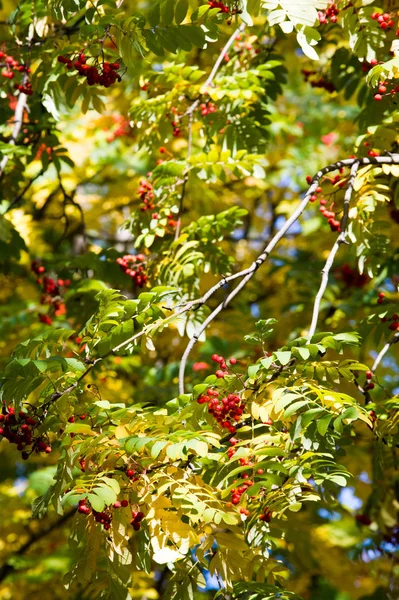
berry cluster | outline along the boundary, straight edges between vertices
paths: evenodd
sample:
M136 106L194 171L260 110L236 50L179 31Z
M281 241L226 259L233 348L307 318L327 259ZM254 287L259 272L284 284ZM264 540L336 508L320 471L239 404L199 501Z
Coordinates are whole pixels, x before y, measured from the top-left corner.
M140 179L140 185L137 192L143 204L140 210L144 212L155 208L155 206L153 203L154 196L153 187L149 181L145 179Z
M270 523L272 515L272 513L273 512L269 511L268 507L266 507L263 509L263 513L259 518L260 520L267 523Z
M399 91L399 85L392 85L388 82L382 80L379 84L377 92L374 95L374 100L378 102L382 100L384 96L395 96ZM390 89L388 89L389 84L390 85L391 85ZM380 154L376 154L377 156Z
M96 61L91 65L87 64L87 58L83 52L81 52L76 55L58 55L58 62L65 65L69 70L75 68L81 76L86 77L88 85L90 86L98 84L108 88L117 81L120 82L121 78L117 72L120 68L121 65L117 62L111 63L104 61L100 64Z
M362 525L369 526L371 525L372 521L368 515L364 514L358 514L360 515L356 515L355 520L356 518L356 522Z
M101 524L105 530L109 530L111 526L112 516L109 511L104 511L100 512L96 511L90 507L86 498L79 500L78 512L87 516L93 513L94 518L96 522Z
M49 147L44 143L42 143L39 147L36 154L35 158L38 160L42 159L41 158L43 153L45 152L47 153L49 162L52 160L53 148Z
M65 304L63 300L62 295L66 288L70 286L71 282L69 279L64 280L60 278L56 280L45 275L42 277L37 277L36 282L42 287L42 294L40 303L43 305L50 305L50 310L53 316L60 316L66 313ZM36 260L31 263L31 270L38 276L45 274L45 267ZM39 320L43 323L50 325L52 324L52 318L47 314L39 313Z
M318 17L320 24L325 24L329 22L334 23L338 22L337 21L337 17L340 11L339 10L337 6L333 0L330 0L330 6L325 9L327 10L318 12Z
M331 202L329 208L327 208L327 199L323 197L319 199L320 205L320 211L322 215L326 218L330 227L332 231L337 232L341 232L340 226L340 222L336 218L336 213L332 210L335 204ZM338 174L331 178L327 176L323 178L323 181L329 180L330 184L339 188L343 188L345 185L345 181L340 178L342 177ZM319 198L319 194L323 191L321 186L318 186L315 191L315 193L311 195L310 202L315 202ZM310 185L312 181L312 177L309 174L306 178L307 183ZM339 171L341 174L345 171L342 167Z
M324 89L330 93L337 91L333 83L329 81L324 77L319 75L317 71L313 70L306 69L302 69L302 73L304 76L304 80L310 84L312 88L319 88Z
M0 67L4 67L1 72L1 76L6 79L10 80L14 78L16 73L23 73L23 79L22 83L16 83L13 88L28 95L32 95L33 91L30 83L28 79L30 71L30 68L26 66L19 63L13 56L7 55L4 51L0 51Z
M378 64L378 60L377 59L373 59L369 62L365 61L362 62L362 71L366 73L370 71L372 68Z
M17 449L22 452L22 459L27 460L32 452L41 453L39 452L51 453L52 449L51 445L43 437L39 435L35 438L35 430L38 424L38 420L34 418L24 411L20 411L16 416L14 407L3 405L0 417L0 436L2 436L10 442L17 445Z
M137 287L142 287L146 284L147 280L147 276L144 272L144 265L146 258L142 253L137 255L126 255L122 257L116 259L117 264L119 264L124 273L130 276Z
M235 433L236 429L235 425L239 422L244 411L244 404L241 399L237 394L229 394L220 400L219 397L220 392L218 390L209 388L206 394L202 394L197 400L198 404L208 404L208 410L209 414L213 415L216 420L221 427L227 429L232 433Z
M242 476L243 481L237 483L241 484L231 490L231 504L235 505L239 504L241 500L241 496L246 492L247 492L248 488L255 484L253 481L249 479L249 473L243 473ZM233 482L235 483L238 481L236 480ZM245 514L247 513L242 513ZM248 512L249 515L249 511Z
M375 20L378 22L381 29L390 29L395 26L395 22L392 18L392 15L389 13L383 13L383 14L377 11L371 15L371 19Z
M201 114L202 116L206 116L217 111L217 106L211 102L206 103L202 103L200 106Z
M140 512L132 511L132 519L130 523L135 531L139 531L141 527L141 523L145 516L143 512Z
M356 270L352 268L349 264L345 263L340 267L335 270L335 274L336 278L341 280L344 284L345 288L355 287L359 288L363 287L370 281L370 277L366 273L361 274Z
M116 129L107 137L107 142L111 142L120 137L126 137L130 135L132 131L129 121L121 115L113 116L113 120L117 125Z
M373 374L370 370L366 372L366 382L364 386L364 389L367 390L374 389L374 383L371 381L373 377Z
M225 13L229 13L230 11L229 7L224 4L223 2L215 0L209 0L208 3L209 7L212 8L219 8L220 10L219 12Z

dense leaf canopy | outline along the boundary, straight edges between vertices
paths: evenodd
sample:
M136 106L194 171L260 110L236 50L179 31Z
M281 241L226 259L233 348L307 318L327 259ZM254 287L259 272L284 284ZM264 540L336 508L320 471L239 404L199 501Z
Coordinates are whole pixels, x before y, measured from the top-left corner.
M398 467L399 269L399 2L384 0L87 0L2 0L0 11L0 398L0 511L0 600L50 599L225 600L398 600L399 476Z

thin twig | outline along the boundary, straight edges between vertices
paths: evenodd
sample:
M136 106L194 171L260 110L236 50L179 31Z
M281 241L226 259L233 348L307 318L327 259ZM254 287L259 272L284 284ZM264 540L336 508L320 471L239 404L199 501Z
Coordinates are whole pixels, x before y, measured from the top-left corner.
M44 173L44 169L42 169L36 176L29 180L29 181L20 193L16 196L13 199L10 203L6 210L4 214L13 209L17 203L21 200L25 194L34 182L35 181Z
M202 93L206 93L207 89L211 86L223 61L225 56L228 52L230 48L233 44L235 40L237 35L241 33L246 27L245 23L242 23L233 33L224 46L219 55L207 79L201 88ZM191 114L195 111L199 104L201 98L197 98L193 103L188 109L183 116L186 116Z
M22 126L23 120L23 114L25 109L27 105L27 95L23 93L20 93L17 103L14 116L14 124L12 133L10 139L8 143L11 145L15 145ZM6 153L0 163L0 181L3 176L5 169L11 155Z
M384 357L387 353L392 345L399 342L399 332L396 332L393 336L385 345L377 356L371 369L373 375Z
M320 305L328 284L330 271L334 263L335 257L339 249L342 244L347 244L347 230L350 202L352 196L356 175L359 168L359 163L355 162L352 166L350 175L344 199L343 216L340 223L341 230L329 254L322 272L322 277L320 287L315 298L311 325L309 329L307 343L310 343L311 340L316 331L320 309Z
M184 200L188 181L189 177L189 167L187 167L184 174L181 194L180 197L178 217L175 233L175 240L179 239L181 229L181 225L183 209ZM191 156L192 148L192 139L193 117L193 113L189 114L188 132L188 136L187 157L186 159L188 163Z

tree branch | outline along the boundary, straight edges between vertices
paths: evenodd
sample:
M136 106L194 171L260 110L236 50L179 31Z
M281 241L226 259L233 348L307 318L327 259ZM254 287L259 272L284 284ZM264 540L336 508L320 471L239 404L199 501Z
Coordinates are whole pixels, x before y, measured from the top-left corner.
M374 374L379 365L389 350L392 345L399 342L399 332L396 332L392 337L385 345L377 356L371 369L372 373Z
M349 167L352 169L357 164L355 173L360 166L386 164L399 164L399 154L393 154L389 156L377 157L367 157L359 159L345 159L327 166L317 172L305 196L291 216L274 236L266 247L250 267L232 275L224 278L206 292L201 299L192 302L191 305L197 304L202 305L219 289L229 282L241 277L244 278L223 302L219 304L197 331L187 346L182 358L179 371L179 394L184 393L184 379L187 360L192 349L205 329L212 321L229 303L238 293L252 277L255 272L267 259L272 251L285 234L304 211L317 187L321 178L328 173L343 167ZM350 196L348 191L348 197L350 201ZM346 226L346 220L344 224Z
M33 544L49 534L65 523L77 512L73 509L60 517L60 518L41 530L37 532L32 534L30 538L17 550L13 556L8 558L6 562L0 567L0 582L2 581L10 574L16 569L12 564L9 564L9 560L12 558L24 555L25 553Z
M27 105L27 95L23 93L20 93L18 99L15 111L14 120L14 124L13 129L9 143L11 145L15 145L22 126L23 120L23 114L25 109ZM4 174L5 168L9 160L10 156L8 153L3 158L0 163L0 181Z
M347 230L350 202L352 196L354 184L357 172L359 168L359 162L355 162L352 166L350 176L345 194L344 201L343 216L341 220L341 231L336 240L330 252L322 272L322 277L321 284L315 299L311 324L308 334L308 339L307 343L309 343L315 333L317 326L320 309L320 305L328 284L330 272L336 256L341 244L347 244Z

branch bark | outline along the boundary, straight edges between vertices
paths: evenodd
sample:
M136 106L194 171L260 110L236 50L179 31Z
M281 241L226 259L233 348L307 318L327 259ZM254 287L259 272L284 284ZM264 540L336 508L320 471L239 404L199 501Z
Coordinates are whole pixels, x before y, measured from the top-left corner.
M396 332L392 337L385 345L377 356L371 369L373 374L374 374L379 365L389 350L392 345L399 342L399 332Z
M322 272L322 277L321 284L315 299L311 324L308 334L308 344L311 340L316 331L320 309L320 305L328 284L330 271L334 263L335 257L339 249L342 244L347 244L347 230L349 214L350 202L352 196L354 183L359 166L359 162L355 162L352 166L350 175L344 199L344 203L343 216L341 220L341 231L336 240L330 252Z

